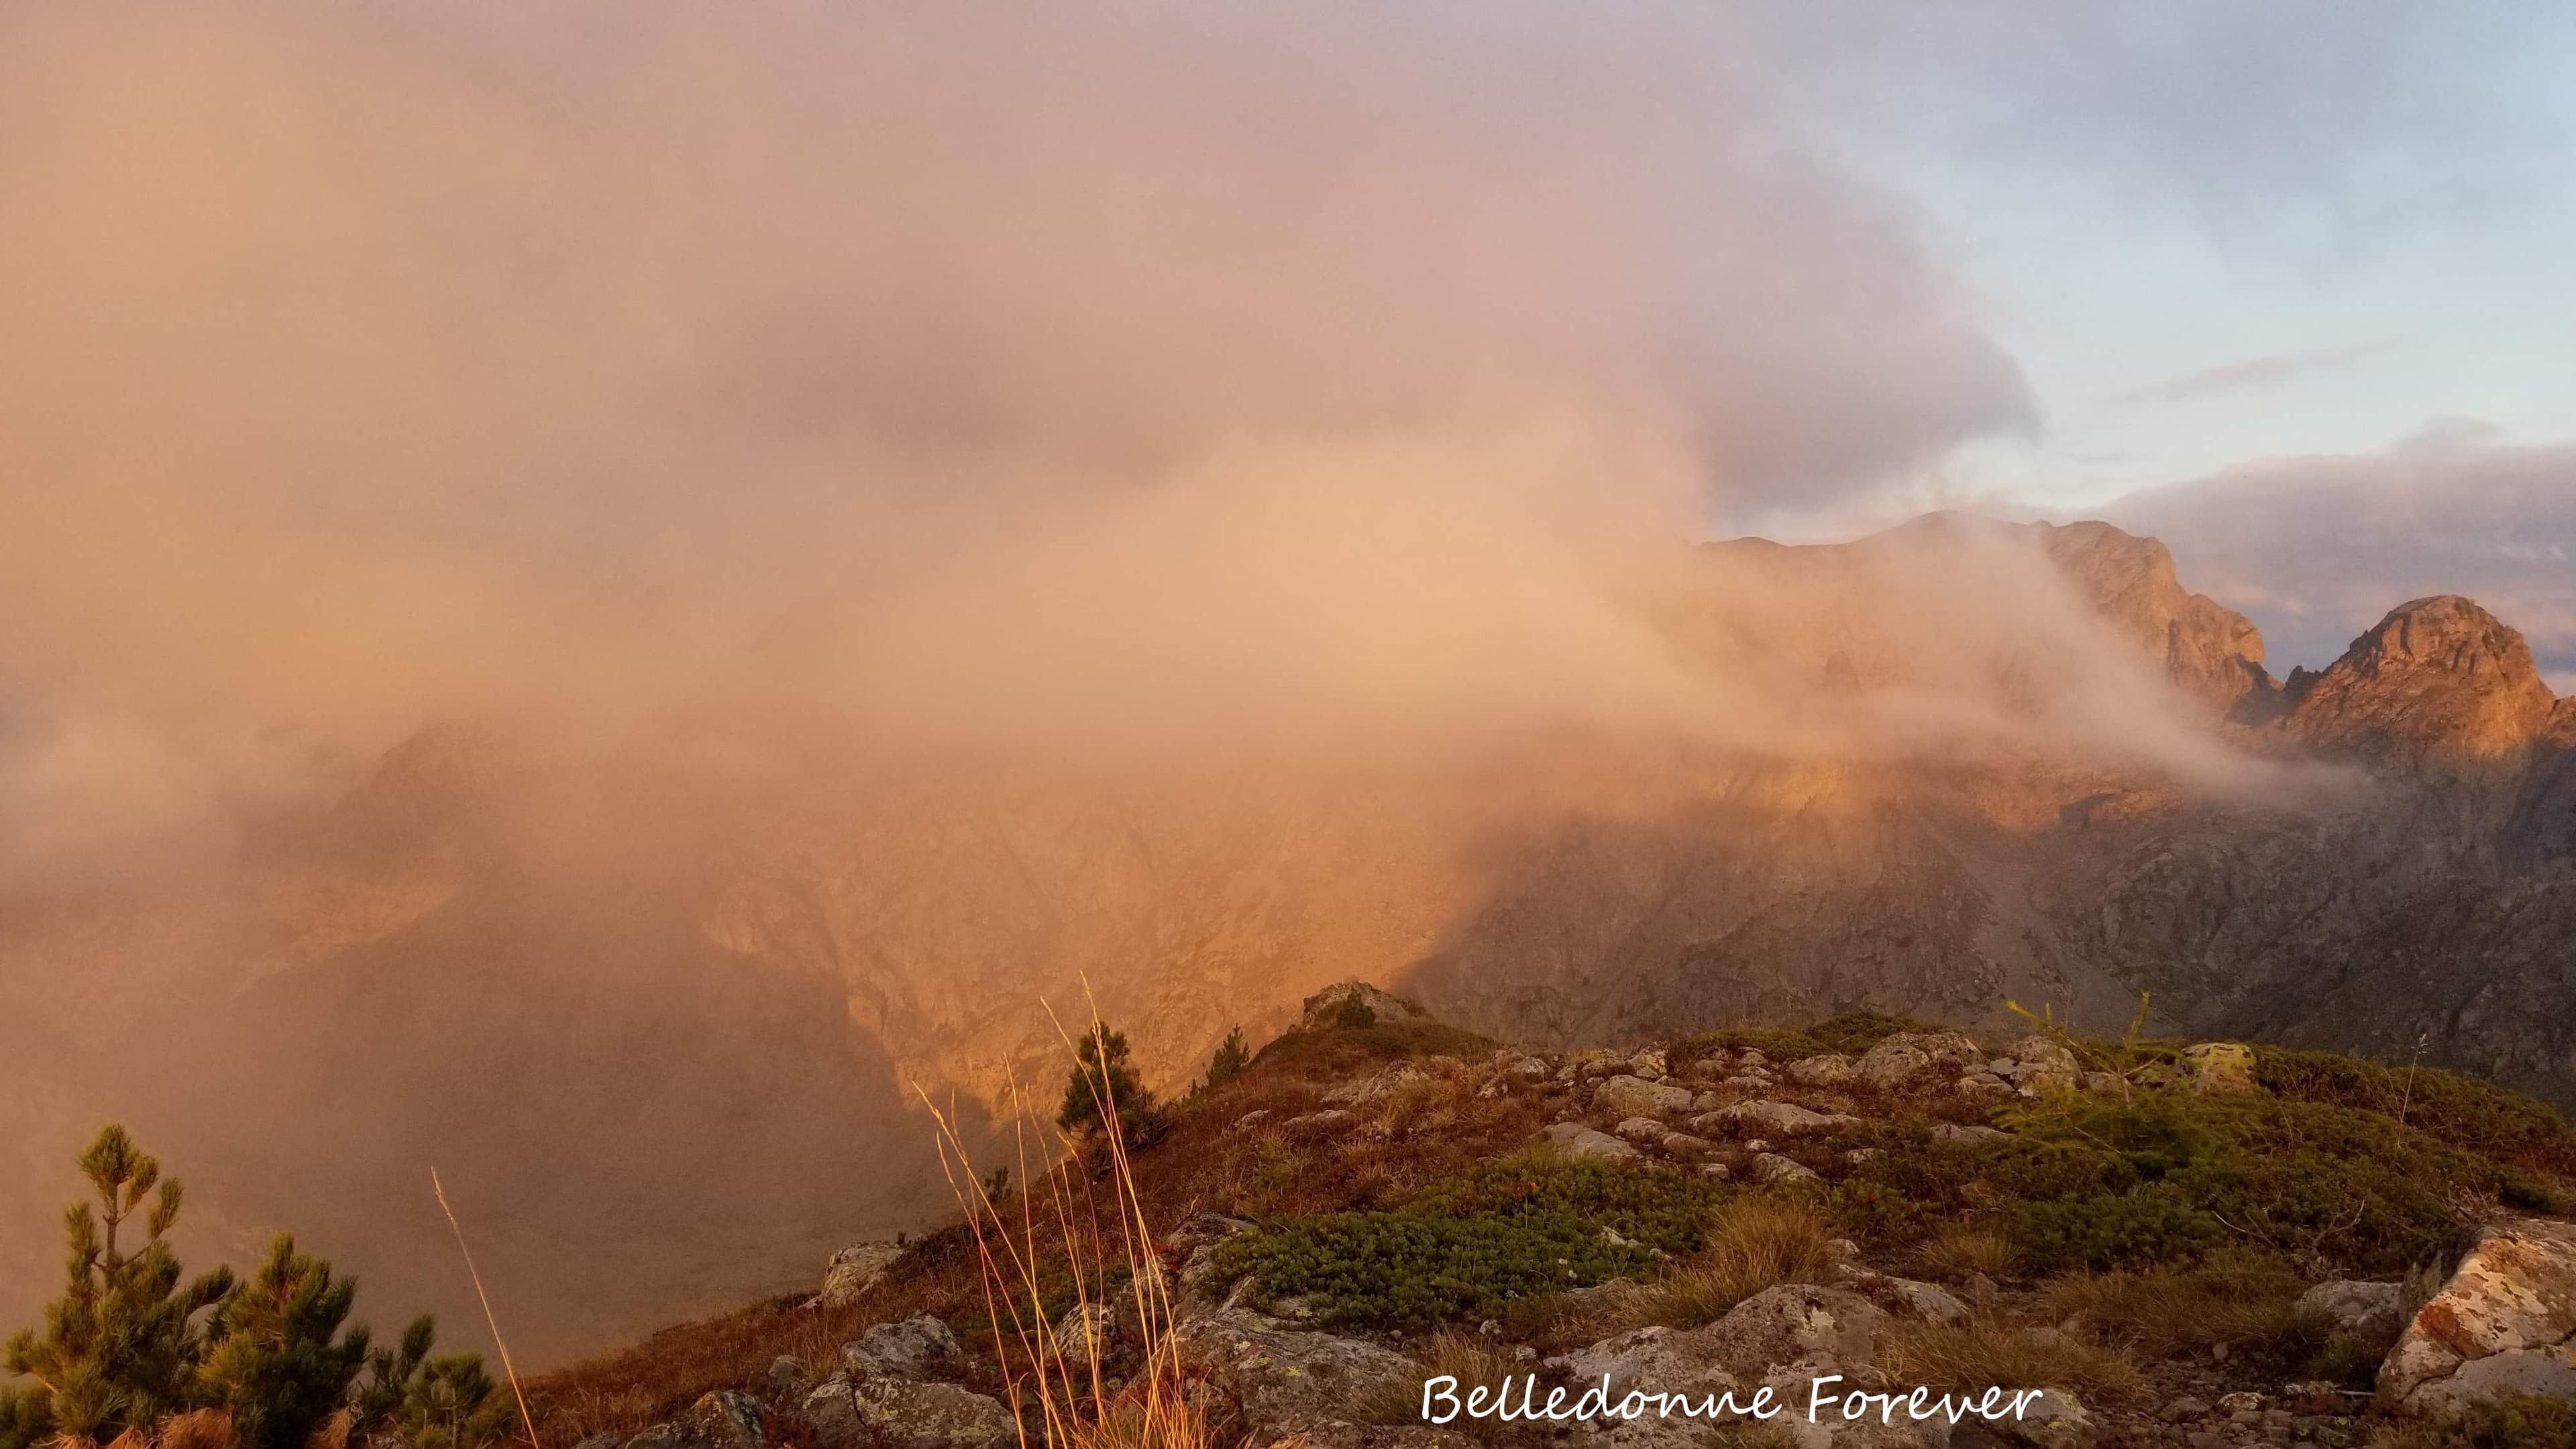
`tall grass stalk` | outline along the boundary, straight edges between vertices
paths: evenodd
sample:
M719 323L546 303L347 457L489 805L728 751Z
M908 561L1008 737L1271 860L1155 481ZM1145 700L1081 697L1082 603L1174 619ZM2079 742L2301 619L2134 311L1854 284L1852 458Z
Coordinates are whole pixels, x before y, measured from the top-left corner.
M938 1128L942 1167L973 1236L995 1348L1024 1449L1031 1441L1029 1415L1037 1415L1044 1443L1083 1449L1218 1449L1203 1404L1187 1392L1173 1300L1135 1182L1118 1103L1091 1079L1108 1166L1109 1202L1102 1205L1071 1139L1056 1137L1053 1167L1033 1177L1028 1169L1031 1111L1015 1075L1008 1079L1020 1180L1016 1233L973 1165L952 1114L918 1091ZM1045 1281L1050 1259L1059 1258L1072 1281L1075 1310L1062 1317L1088 1325L1106 1319L1114 1252L1125 1268L1138 1332L1140 1366L1124 1385L1112 1391L1104 1369L1105 1335L1094 1333L1078 1368L1066 1350L1056 1317L1047 1311ZM1096 1036L1105 1032L1095 1012L1088 1031ZM1075 1039L1054 1021L1069 1048Z

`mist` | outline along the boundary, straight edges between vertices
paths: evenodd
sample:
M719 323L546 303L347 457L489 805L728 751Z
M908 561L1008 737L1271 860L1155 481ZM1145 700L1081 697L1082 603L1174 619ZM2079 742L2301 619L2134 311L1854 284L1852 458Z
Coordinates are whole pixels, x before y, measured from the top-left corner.
M1886 789L1832 771L2035 751L2238 794L2266 780L2071 595L2026 538L1894 539L1797 571L1697 548L1723 518L1864 496L1976 437L2035 426L2022 376L1908 215L1747 99L1725 46L1673 7L1610 6L1572 35L1537 8L1115 5L1008 18L806 5L285 5L219 13L123 5L0 11L0 966L31 1091L9 1135L42 1199L81 1123L122 1112L207 1164L206 1240L234 1251L260 1222L317 1221L401 1305L464 1302L411 1180L434 1155L487 1207L544 1352L566 1353L732 1293L792 1286L835 1240L926 1211L928 1130L905 1117L905 1082L975 1095L1052 1049L1035 1002L1093 974L1167 1079L1241 1013L1261 1020L1325 977L1409 962L1493 886L1492 833L1566 815L1662 812L1672 793L1779 789L1860 817ZM666 1269L649 1300L590 1301L643 1251L707 1255ZM12 1239L12 1302L52 1250ZM1146 989L1215 960L1204 1000ZM1242 868L1203 910L1151 905ZM585 1257L565 1245L603 1202L620 1206ZM1860 700L1828 687L1838 655L1870 686Z

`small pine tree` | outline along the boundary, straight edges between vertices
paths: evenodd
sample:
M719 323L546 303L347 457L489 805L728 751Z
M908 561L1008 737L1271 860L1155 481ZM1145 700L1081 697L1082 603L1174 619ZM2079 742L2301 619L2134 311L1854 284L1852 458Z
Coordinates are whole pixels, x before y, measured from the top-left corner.
M509 1401L499 1394L478 1353L435 1356L423 1362L409 1384L397 1421L401 1440L408 1449L486 1449L504 1439L510 1423Z
M181 1285L181 1267L165 1240L179 1213L183 1190L178 1180L161 1180L157 1160L139 1150L125 1129L111 1123L77 1162L98 1197L98 1206L77 1202L64 1215L69 1248L65 1294L46 1308L44 1331L20 1331L0 1351L0 1366L33 1382L0 1391L0 1449L23 1449L42 1441L104 1443L130 1427L145 1431L187 1406L205 1340L195 1315L223 1301L234 1287L230 1273L220 1269ZM119 1241L138 1211L144 1235L140 1246Z
M1211 1091L1221 1087L1240 1077L1249 1065L1250 1057L1240 1025L1232 1028L1213 1053L1200 1090Z
M1130 1047L1124 1035L1096 1023L1077 1046L1077 1061L1066 1088L1057 1122L1064 1131L1077 1134L1101 1127L1107 1115L1103 1108L1112 1108L1131 1137L1150 1109L1151 1099L1129 1065Z
M291 1235L277 1234L260 1269L219 1305L208 1327L207 1346L196 1377L197 1402L230 1413L240 1449L302 1449L322 1422L341 1408L369 1352L369 1333L362 1325L340 1334L355 1297L355 1280L335 1277L328 1262L296 1252Z

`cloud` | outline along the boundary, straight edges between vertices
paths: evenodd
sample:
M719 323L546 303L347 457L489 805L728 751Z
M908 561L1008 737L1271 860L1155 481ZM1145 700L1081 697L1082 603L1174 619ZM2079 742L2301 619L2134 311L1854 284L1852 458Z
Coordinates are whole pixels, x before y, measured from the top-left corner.
M2153 404L2183 403L2277 387L2322 372L2331 371L2398 347L2399 339L2387 338L2255 357L2214 365L2148 384L2121 394L2116 401Z
M2141 491L2104 510L2112 521L2165 539L2187 584L2249 614L2264 631L2276 673L2298 663L2321 668L2397 603L2445 591L2469 595L2525 634L2544 670L2562 681L2576 668L2576 442L2505 444L2491 430L2456 420L2433 425L2377 454L2288 458L2241 465L2200 480Z
M1620 693L1619 657L1577 629L1606 540L1690 534L1716 497L1764 504L1839 496L2030 414L2019 373L1896 211L1740 103L1718 45L1654 6L1618 7L1573 28L1473 7L1111 6L1033 13L584 3L405 10L296 3L250 11L12 10L0 17L0 326L0 612L13 620L0 669L30 748L70 761L73 740L188 735L195 759L379 745L431 715L517 711L605 728L728 695L764 704L855 672L838 643L891 670L851 687L869 699L1002 697L1011 679L973 664L1054 640L1046 674L1183 687L1213 647L1313 654L1299 706L1346 718L1394 688L1421 719L1482 715L1488 686L1453 665L1462 641L1540 662L1514 693L1539 715ZM1319 627L1366 612L1373 671L1346 669ZM943 621L944 656L886 641L888 609ZM1455 631L1484 598L1525 638ZM1350 610L1291 608L1297 589L1351 600ZM1155 717L1131 698L1094 714Z

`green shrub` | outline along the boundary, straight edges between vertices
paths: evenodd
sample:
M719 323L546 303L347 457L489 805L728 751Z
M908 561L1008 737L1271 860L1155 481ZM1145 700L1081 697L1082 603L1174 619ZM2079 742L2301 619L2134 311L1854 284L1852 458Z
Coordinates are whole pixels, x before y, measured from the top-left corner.
M1227 1279L1253 1275L1267 1297L1311 1299L1329 1321L1427 1324L1487 1314L1514 1298L1640 1274L1654 1266L1656 1250L1677 1254L1695 1249L1722 1189L1705 1179L1674 1172L1642 1172L1516 1155L1434 1185L1392 1210L1336 1213L1270 1224L1219 1247L1218 1272Z

